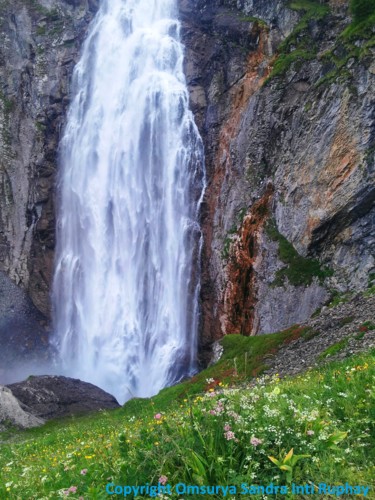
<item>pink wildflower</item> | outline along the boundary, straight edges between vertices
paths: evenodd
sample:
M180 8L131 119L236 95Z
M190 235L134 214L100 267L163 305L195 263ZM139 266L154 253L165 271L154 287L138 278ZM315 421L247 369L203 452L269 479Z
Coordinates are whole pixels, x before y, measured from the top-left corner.
M208 412L212 415L216 415L216 411L214 410L210 410L210 412Z
M160 477L158 481L160 484L165 485L168 481L168 477L164 475L160 476Z
M75 486L71 486L68 491L71 493L76 493L77 489L77 487Z
M264 442L262 441L264 440L259 439L255 437L253 437L250 439L250 443L255 447L256 447Z
M154 419L159 420L163 417L162 416L160 413L157 413L154 417Z
M230 431L228 431L224 433L224 435L225 439L229 441L230 440L231 440L235 439L235 435L234 432Z
M88 471L87 469L82 469L80 473L82 475L86 475Z
M236 422L239 418L239 415L235 412L233 411L229 411L227 412L228 416L231 416Z
M307 433L307 435L311 436L315 434L316 433L312 430L308 430Z
M228 424L227 423L224 427L225 432L226 431L230 431L231 430L231 426Z

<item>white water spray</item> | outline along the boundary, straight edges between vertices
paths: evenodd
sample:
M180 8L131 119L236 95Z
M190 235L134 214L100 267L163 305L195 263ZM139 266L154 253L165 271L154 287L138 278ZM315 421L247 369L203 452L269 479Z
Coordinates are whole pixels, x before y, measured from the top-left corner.
M203 148L192 114L188 107L188 94L183 69L183 48L180 42L175 0L105 0L93 23L73 76L73 98L61 147L61 172L58 189L60 198L53 297L56 333L53 341L66 374L94 383L115 395L122 402L132 396L150 396L196 370L201 233L198 221L198 214L204 188Z

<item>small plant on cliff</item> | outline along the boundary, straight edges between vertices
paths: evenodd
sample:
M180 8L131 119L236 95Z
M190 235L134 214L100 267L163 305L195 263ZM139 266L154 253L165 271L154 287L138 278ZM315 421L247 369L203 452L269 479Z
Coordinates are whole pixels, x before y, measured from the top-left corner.
M350 8L353 18L354 23L358 24L362 22L368 21L368 19L372 17L375 13L375 0L351 0L350 4Z
M311 21L321 22L330 11L329 6L318 1L312 0L293 0L288 5L291 9L302 13L302 17L295 27L292 32L283 42L278 49L278 56L275 62L271 73L265 83L278 76L282 76L293 64L297 64L301 65L305 61L311 60L316 58L317 50L310 34L309 27Z
M305 258L298 254L293 246L277 229L275 221L270 220L266 227L266 231L269 237L274 241L278 242L279 247L278 252L280 260L287 266L276 272L275 279L273 283L274 286L281 286L285 283L285 278L288 278L289 283L295 286L306 285L310 285L315 277L321 282L326 278L333 275L333 271L327 268L322 268L318 260L314 259Z

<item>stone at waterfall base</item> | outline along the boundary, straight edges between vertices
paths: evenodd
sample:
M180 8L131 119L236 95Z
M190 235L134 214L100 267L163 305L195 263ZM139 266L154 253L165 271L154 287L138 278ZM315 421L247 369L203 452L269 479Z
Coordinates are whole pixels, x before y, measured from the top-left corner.
M116 399L111 395L92 384L76 379L59 376L31 376L25 381L4 386L0 386L0 431L10 425L22 428L34 427L43 424L46 420L88 413L101 410L115 409L121 407Z
M22 428L29 428L38 426L43 424L45 421L37 417L28 412L21 404L12 393L11 390L3 386L0 386L0 431L4 430L10 425Z

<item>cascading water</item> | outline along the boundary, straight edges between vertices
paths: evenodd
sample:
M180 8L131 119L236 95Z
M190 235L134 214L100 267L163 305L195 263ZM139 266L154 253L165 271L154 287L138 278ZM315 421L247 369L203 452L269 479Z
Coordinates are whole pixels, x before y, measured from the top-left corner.
M73 98L61 147L61 171L58 189L60 198L53 296L56 333L53 342L65 373L94 383L112 393L122 402L132 396L149 396L196 370L196 363L201 233L197 217L204 189L204 174L202 142L188 106L188 94L183 69L183 48L180 42L175 0L106 0L102 5L93 23L73 76Z

